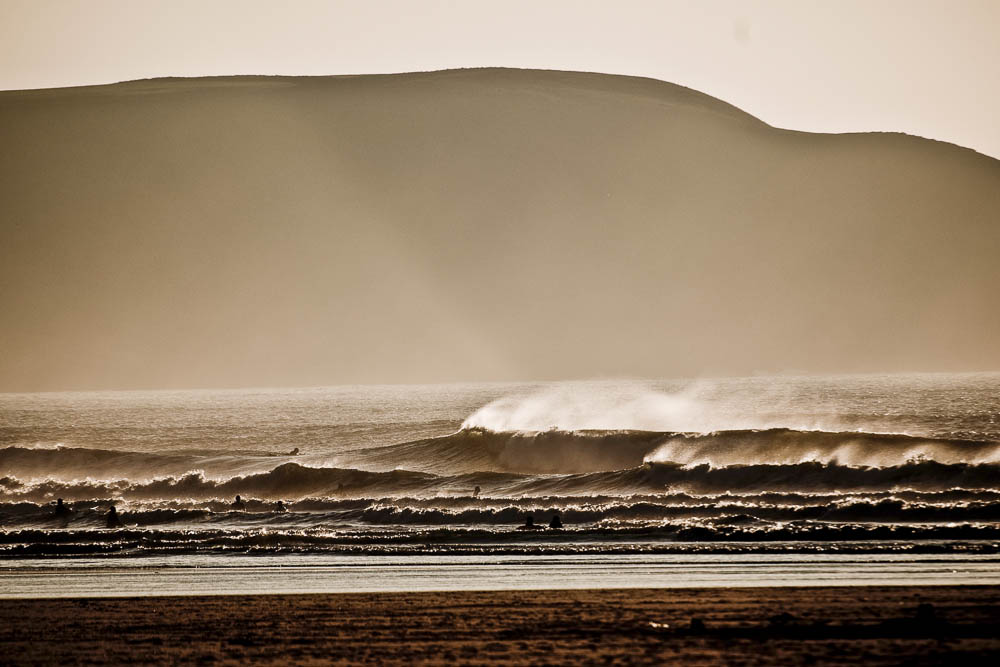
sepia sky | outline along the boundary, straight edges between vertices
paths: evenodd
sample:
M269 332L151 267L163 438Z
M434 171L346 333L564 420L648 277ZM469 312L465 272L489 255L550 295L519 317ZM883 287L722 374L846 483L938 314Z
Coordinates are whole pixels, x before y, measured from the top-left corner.
M1000 123L996 122L1000 100L1000 3L993 0L846 0L823 2L806 0L669 2L620 0L616 2L509 0L490 2L389 1L324 2L302 0L295 2L172 0L4 0L0 5L0 90L83 85L153 77L246 74L311 75L381 73L484 66L561 69L647 76L691 87L729 102L775 126L816 132L897 131L948 141L1000 158Z
M4 2L0 8L0 93L0 391L228 387L719 375L1000 370L1000 199L999 48L993 36L1000 3L843 2L727 3L549 3L272 3L182 2ZM404 75L144 81L86 89L16 91L159 77L237 74L318 75L482 67L513 66ZM829 132L879 130L896 132L832 135L775 128Z

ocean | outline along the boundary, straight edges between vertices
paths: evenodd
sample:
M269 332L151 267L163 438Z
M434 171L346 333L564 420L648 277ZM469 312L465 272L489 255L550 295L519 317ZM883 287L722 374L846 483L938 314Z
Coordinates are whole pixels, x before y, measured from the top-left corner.
M793 376L657 381L617 380L559 383L356 386L290 389L93 392L0 395L0 596L143 593L462 589L822 583L996 583L1000 573L1000 373L799 377Z

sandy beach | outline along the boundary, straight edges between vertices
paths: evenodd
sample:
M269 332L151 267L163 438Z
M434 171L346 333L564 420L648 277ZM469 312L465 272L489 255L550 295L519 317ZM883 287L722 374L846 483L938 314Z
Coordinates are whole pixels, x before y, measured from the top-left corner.
M6 664L240 663L521 664L662 664L681 659L687 664L923 664L995 661L1000 655L1000 588L965 585L961 587L866 587L618 590L158 597L114 599L0 600L0 654Z

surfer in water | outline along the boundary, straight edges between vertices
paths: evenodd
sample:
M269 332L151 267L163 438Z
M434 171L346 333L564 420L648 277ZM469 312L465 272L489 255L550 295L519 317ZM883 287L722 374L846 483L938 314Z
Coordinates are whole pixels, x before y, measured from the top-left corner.
M66 505L64 503L62 498L58 498L57 503L55 507L53 517L59 519L64 520L68 520L72 514L72 510Z
M549 529L562 529L563 525L560 517L557 512L552 518L549 524Z
M275 508L274 512L282 513L287 512L287 508L283 502L283 501L279 500L276 505Z
M234 502L230 505L234 511L246 511L246 505L242 500L240 495L236 495Z
M117 528L123 525L120 518L114 505L112 505L106 515L106 528Z
M517 528L517 530L537 530L543 528L535 523L532 515L527 515L525 519L525 524Z
M474 489L472 496L473 498L477 498L481 492L481 488L478 484Z

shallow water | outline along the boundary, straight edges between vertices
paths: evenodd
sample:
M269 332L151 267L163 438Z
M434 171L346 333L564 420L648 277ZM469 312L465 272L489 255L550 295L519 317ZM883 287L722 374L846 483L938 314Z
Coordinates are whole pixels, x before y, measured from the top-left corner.
M25 560L0 569L0 597L106 597L160 595L225 595L271 593L309 593L476 590L798 586L1000 584L1000 558L993 556L957 555L920 556L893 554L803 556L799 555L600 555L583 556L441 556L419 555L398 558L379 556L168 557L142 560L117 558L54 563L48 560Z

